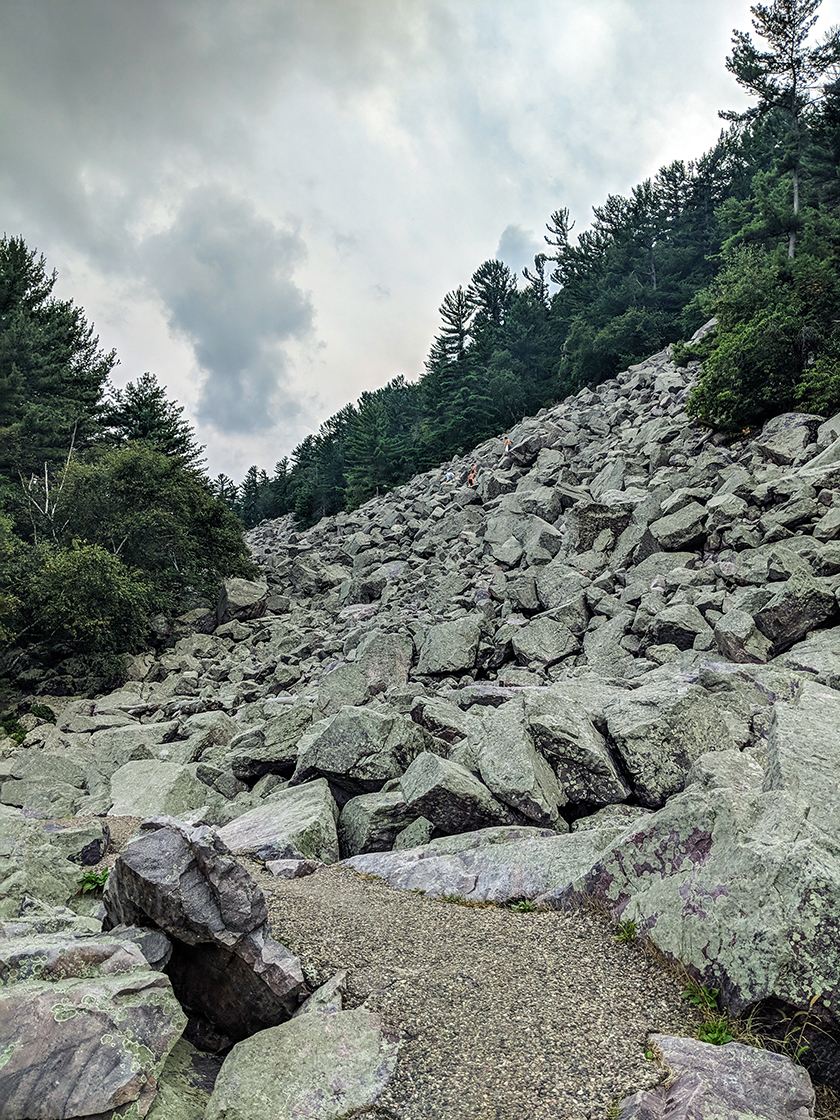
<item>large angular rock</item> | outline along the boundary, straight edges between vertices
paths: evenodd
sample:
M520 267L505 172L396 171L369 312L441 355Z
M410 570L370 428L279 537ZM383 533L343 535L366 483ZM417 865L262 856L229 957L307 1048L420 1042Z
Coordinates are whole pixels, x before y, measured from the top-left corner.
M823 423L823 417L811 414L785 413L774 417L765 424L755 442L757 449L771 462L784 466L803 461L807 447L815 441L818 428Z
M300 784L318 777L326 777L334 788L346 797L377 790L387 781L400 776L416 756L434 746L434 739L422 728L411 720L395 714L385 714L368 709L345 707L335 715L315 724L300 740L297 764L291 780L293 784Z
M398 1053L399 1040L386 1029L379 1016L361 1007L353 1011L330 1014L315 1012L300 1016L287 1023L262 1031L236 1045L223 1063L206 1112L206 1120L278 1120L282 1117L304 1117L308 1120L344 1120L373 1106L394 1074Z
M553 770L536 748L526 725L524 706L522 700L512 700L497 709L490 708L475 714L468 741L475 754L482 780L495 796L528 819L540 825L551 826L558 820L560 806L566 802Z
M771 641L757 629L754 618L746 611L735 608L726 613L716 623L714 633L718 650L732 661L740 663L764 663L770 659L772 647Z
M0 919L18 917L28 900L33 898L51 906L62 906L77 893L80 872L77 864L70 862L61 846L51 843L40 822L27 819L15 808L0 806Z
M818 683L804 682L795 703L774 705L767 737L764 790L783 790L802 804L801 812L811 826L835 837L840 836L840 795L837 790L840 773L840 693Z
M698 1117L708 1117L717 1120L807 1120L814 1116L815 1093L807 1072L784 1055L734 1042L719 1047L689 1038L652 1035L649 1041L658 1051L669 1072L666 1084L649 1092L640 1092L621 1102L619 1120L653 1120L667 1116L669 1120L694 1120Z
M280 859L314 859L324 863L336 862L339 850L336 826L338 810L326 780L321 779L271 794L259 805L219 829L219 838L231 851L251 854L264 861Z
M401 791L397 789L358 796L348 801L341 812L338 829L339 845L343 857L374 851L386 851L391 849L398 834L419 817L418 813L409 808Z
M391 687L407 683L414 656L414 646L411 636L406 633L385 633L377 630L363 638L356 649L356 658L355 665L362 674L372 694L377 695Z
M692 503L651 523L650 531L662 550L675 551L696 543L705 535L706 507L696 502Z
M445 834L464 832L491 826L513 824L517 819L513 812L494 797L488 788L465 767L425 751L415 759L400 779L400 786L406 802L414 813L431 821L437 830Z
M159 928L173 940L173 954L168 969L176 993L188 1013L208 1021L223 1035L236 1040L290 1017L306 993L298 959L268 935L267 910L263 894L230 855L227 847L210 828L190 828L168 818L147 822L147 830L122 852L110 874L104 897L107 928L123 924Z
M79 949L76 970L82 963L81 976L53 981L27 979L0 988L0 1114L9 1120L37 1117L63 1118L110 1115L112 1109L134 1107L138 1116L145 1115L154 1098L164 1062L187 1022L166 976L149 969L141 953L122 943L101 961ZM65 968L74 969L65 956Z
M360 855L345 862L362 873L377 875L402 890L420 890L432 897L455 896L474 901L506 902L512 899L533 898L554 887L574 881L596 861L600 852L626 828L609 827L559 835L536 828L490 828L452 837L438 838L427 846L401 851Z
M552 618L539 617L514 631L511 644L518 661L524 665L550 666L580 649L578 641L567 625Z
M251 581L239 578L232 578L224 581L223 589L217 607L217 620L220 625L236 620L241 622L261 617L265 614L268 588L266 583L259 581Z
M755 614L756 627L773 643L774 654L781 652L806 635L808 631L827 621L837 610L837 602L831 590L804 569L796 571L777 590L770 601Z
M113 774L111 781L111 794L112 804L108 814L112 816L135 816L140 817L167 815L182 817L206 804L209 799L210 790L196 775L193 767L154 760L128 762Z
M655 615L648 625L645 634L645 641L651 645L671 644L682 650L691 649L699 636L711 635L711 629L701 613L696 607L686 603L681 603L667 607Z
M229 766L238 779L247 782L252 782L267 774L277 774L283 777L290 777L297 763L299 742L305 731L312 725L312 711L309 705L302 701L289 706L266 720L264 725L253 728L232 739L228 749L217 756L219 762Z
M735 742L728 722L724 717L719 703L699 685L666 679L649 683L611 702L605 711L609 734L630 777L633 789L641 804L648 807L660 807L668 797L684 788L686 777L693 763L708 750L725 750L742 744Z
M836 627L815 634L810 638L797 644L790 650L778 658L776 663L799 674L800 673L834 689L840 689L840 628Z
M567 905L571 897L587 897L607 907L614 916L632 916L646 936L665 954L684 963L703 984L719 989L725 1006L735 1013L758 1006L769 1014L800 1015L813 1069L832 1084L840 1083L840 938L840 860L835 839L809 820L818 807L824 821L835 818L838 798L837 782L804 793L802 787L762 789L763 769L743 753L725 752L702 757L689 776L689 785L658 811L632 826L604 851L590 869L570 886L555 888L538 900L549 905ZM817 799L832 803L819 808Z
M451 673L463 672L472 669L475 665L481 633L481 623L476 619L468 616L449 622L442 623L430 629L421 648L416 671L422 674Z
M548 691L524 698L525 719L535 744L554 769L564 798L573 803L584 803L598 806L622 802L630 795L629 787L622 777L603 737L594 726L584 709L554 692Z

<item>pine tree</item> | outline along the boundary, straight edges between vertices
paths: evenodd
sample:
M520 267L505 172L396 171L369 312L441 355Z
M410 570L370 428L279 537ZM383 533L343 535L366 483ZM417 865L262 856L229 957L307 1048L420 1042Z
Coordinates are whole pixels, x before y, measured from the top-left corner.
M753 28L771 49L762 52L755 46L749 33L735 30L733 34L733 51L726 61L727 68L743 88L759 101L744 112L722 111L722 118L741 124L752 123L772 112L780 112L787 124L787 149L784 168L790 173L791 191L791 215L788 232L788 257L795 257L800 209L800 173L807 136L805 125L808 114L814 102L824 96L824 78L840 58L840 33L835 29L818 45L809 48L807 41L816 21L821 0L774 0L771 5L759 4L751 6Z
M184 408L167 399L165 390L153 374L146 372L135 382L129 382L122 390L110 388L110 404L105 421L116 442L142 441L161 453L177 458L184 466L200 472L203 465L203 447L197 444L194 431L190 424L182 418Z

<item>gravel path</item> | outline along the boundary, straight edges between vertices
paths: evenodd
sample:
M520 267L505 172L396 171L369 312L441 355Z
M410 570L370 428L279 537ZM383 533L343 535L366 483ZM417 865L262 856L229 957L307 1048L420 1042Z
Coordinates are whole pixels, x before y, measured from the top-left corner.
M657 1083L661 1074L644 1056L647 1033L693 1034L695 1027L689 1008L681 1001L679 981L636 947L617 944L611 923L594 912L521 914L504 908L472 908L395 890L380 880L364 879L348 868L330 867L302 880L277 881L256 862L244 861L266 894L274 936L285 941L305 964L309 980L320 984L340 969L348 969L347 1008L364 1004L399 1029L402 1041L396 1076L379 1102L377 1115L406 1120L606 1120L608 1105L631 1092Z

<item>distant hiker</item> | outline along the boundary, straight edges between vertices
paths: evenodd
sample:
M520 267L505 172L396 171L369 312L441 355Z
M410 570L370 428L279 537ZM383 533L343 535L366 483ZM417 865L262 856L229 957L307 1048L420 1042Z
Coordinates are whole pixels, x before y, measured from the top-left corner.
M452 481L454 477L454 473L451 471L447 471L445 475L445 480L448 481Z
M473 486L475 485L477 469L476 465L473 465L470 469L467 481L469 486Z
M503 455L509 455L510 453L512 444L510 439L507 435L504 438L504 448Z

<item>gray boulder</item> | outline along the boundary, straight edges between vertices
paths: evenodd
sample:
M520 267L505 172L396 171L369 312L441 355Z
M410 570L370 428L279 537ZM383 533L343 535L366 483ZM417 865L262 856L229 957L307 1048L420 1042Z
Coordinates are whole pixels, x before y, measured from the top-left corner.
M661 548L666 551L675 551L698 542L705 534L706 508L695 501L653 522L649 527L651 533Z
M756 626L754 618L745 610L734 608L726 613L717 622L714 629L715 642L719 651L732 661L740 663L763 663L769 660L773 644Z
M242 622L261 617L265 614L268 588L266 583L259 581L251 581L239 578L232 578L224 581L223 589L217 607L217 621L220 626L234 620Z
M326 777L336 789L349 796L376 791L388 780L399 777L418 754L434 747L434 739L422 728L411 720L395 714L386 714L368 709L344 707L335 715L313 725L300 739L297 764L291 780L294 786L318 777Z
M326 780L320 779L271 794L259 805L219 829L219 838L231 851L252 854L262 860L293 859L314 859L324 863L336 862L339 850L336 826L338 810Z
M111 872L103 899L106 912L105 927L127 924L161 929L173 940L173 955L168 968L176 994L190 1013L208 1021L227 1038L238 1039L288 1018L306 993L298 959L269 936L265 898L244 870L233 860L223 842L208 828L191 829L169 818L146 822L146 831L122 852Z
M649 1092L640 1092L621 1102L619 1120L654 1120L666 1116L671 1120L694 1120L700 1116L716 1120L808 1120L814 1116L815 1095L808 1073L787 1056L733 1042L720 1047L688 1038L652 1035L649 1042L656 1050L669 1073L665 1084Z
M141 953L123 941L111 952L78 944L74 954L63 953L61 979L22 979L0 987L0 1094L2 1116L9 1118L47 1117L62 1118L110 1115L112 1109L133 1107L137 1116L145 1115L156 1094L158 1080L167 1057L187 1023L167 977L149 969Z
M654 615L645 632L645 642L650 645L672 644L681 650L692 649L698 636L711 635L711 629L701 613L696 607L686 603L680 603L669 606Z
M734 741L729 723L722 714L720 704L701 686L668 678L645 684L631 692L614 700L606 708L606 718L609 734L630 777L633 789L643 806L660 807L668 797L684 788L686 778L693 762L709 750L724 750L744 744Z
M236 1045L226 1058L216 1082L206 1113L206 1120L276 1120L280 1117L305 1117L309 1120L344 1120L374 1105L395 1072L399 1042L385 1027L379 1016L361 1007L353 1011L329 1014L322 1012L301 1015L287 1023L260 1032Z
M418 815L416 811L410 810L400 789L396 789L357 796L346 803L339 818L338 835L341 854L345 857L372 851L386 851L391 849L396 838Z
M111 779L111 816L133 816L140 817L166 815L182 817L206 804L210 794L208 787L197 777L193 767L154 760L128 762L114 773Z
M810 676L820 683L834 689L840 689L840 628L835 627L815 634L810 638L796 644L794 648L779 657L775 663L779 664L792 671Z
M522 700L512 700L495 709L490 708L476 714L471 725L469 743L475 755L482 780L495 796L528 819L540 825L551 826L558 820L560 806L566 802L554 773L545 759L536 749L526 723L524 706Z
M545 829L521 828L491 828L431 841L428 846L401 851L360 855L346 861L348 865L363 873L379 876L401 890L421 890L432 897L455 896L474 901L506 902L512 899L533 898L560 883L568 884L584 873L597 859L599 854L624 828L608 828L558 835Z
M516 823L515 814L493 796L489 789L465 767L425 751L415 759L400 779L400 786L406 802L413 812L431 821L436 829L445 834L458 833L491 826Z
M554 769L564 798L573 803L605 805L623 801L629 796L630 790L620 773L603 737L596 729L584 709L550 690L524 698L525 719L535 744Z
M462 672L472 669L475 665L481 633L481 623L476 619L469 616L449 622L442 623L431 628L428 632L421 648L416 671L421 674L454 673Z
M825 622L837 612L837 602L832 591L805 570L797 570L780 586L769 602L755 614L756 627L772 642L774 653L781 652L803 637L811 630Z
M801 462L806 458L805 451L810 444L815 442L817 431L823 421L823 417L811 414L785 413L777 416L768 421L755 441L755 446L771 462L784 466Z
M511 644L518 661L524 665L536 665L545 667L552 665L580 649L579 643L569 628L561 622L551 618L539 617L514 630Z

